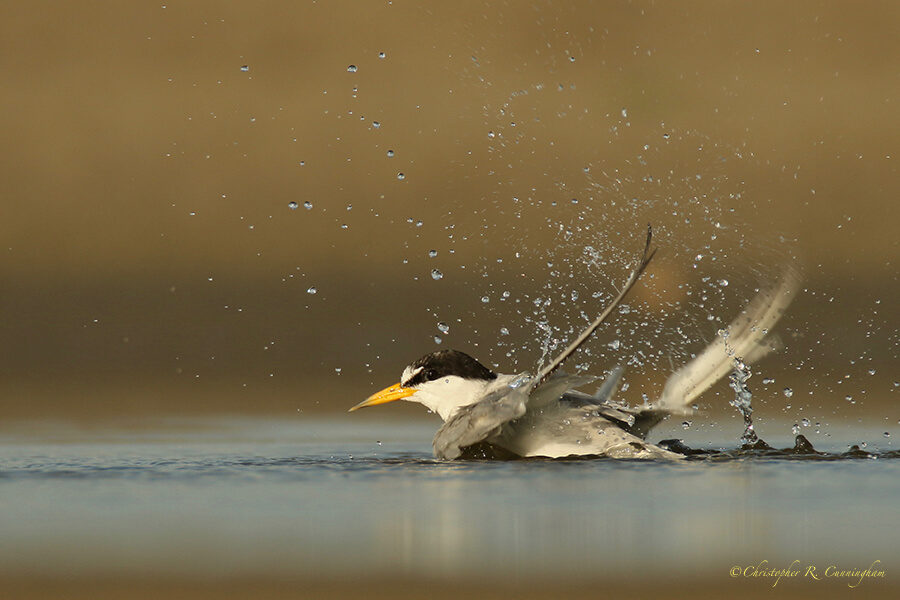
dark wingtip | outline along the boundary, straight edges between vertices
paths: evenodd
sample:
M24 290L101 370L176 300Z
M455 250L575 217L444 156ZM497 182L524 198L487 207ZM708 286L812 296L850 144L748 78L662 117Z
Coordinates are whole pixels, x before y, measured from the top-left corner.
M647 234L644 251L641 260L639 267L637 271L638 276L642 273L655 255L658 248L651 248L653 235L652 224L648 222L647 229Z

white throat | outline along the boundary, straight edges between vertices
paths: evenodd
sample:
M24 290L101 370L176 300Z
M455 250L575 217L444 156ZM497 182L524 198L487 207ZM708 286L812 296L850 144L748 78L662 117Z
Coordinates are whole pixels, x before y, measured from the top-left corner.
M501 379L505 380L508 376L501 375L495 380L490 381L467 379L454 375L450 375L419 385L416 393L406 399L410 401L420 403L440 416L445 422L450 418L461 408L472 404L483 398L489 389L497 385Z

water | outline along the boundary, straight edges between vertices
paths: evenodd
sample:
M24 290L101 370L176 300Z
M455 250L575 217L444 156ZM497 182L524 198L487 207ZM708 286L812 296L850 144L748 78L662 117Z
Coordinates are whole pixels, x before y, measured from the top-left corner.
M0 433L0 574L97 575L184 575L339 576L350 567L356 575L501 578L620 577L644 576L651 564L655 578L689 573L726 579L729 567L760 562L865 568L876 559L893 566L900 555L900 513L895 506L900 490L900 462L895 451L843 453L851 439L832 442L826 455L757 449L700 455L678 462L591 460L445 463L431 459L430 443L436 422L297 419L172 420L145 426L80 429L65 424L21 423Z
M751 445L759 441L754 429L752 418L753 409L752 404L752 393L746 383L752 375L751 367L735 356L733 360L734 369L729 377L729 386L735 391L735 398L728 403L738 409L744 419L745 430L741 438L742 445Z

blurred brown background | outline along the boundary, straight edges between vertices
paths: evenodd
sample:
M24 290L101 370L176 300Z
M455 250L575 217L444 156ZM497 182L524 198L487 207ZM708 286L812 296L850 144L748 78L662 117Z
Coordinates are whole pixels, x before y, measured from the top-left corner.
M774 380L769 400L785 404L782 387L794 386L793 404L825 411L871 409L880 420L895 403L898 366L898 143L900 139L900 5L891 2L425 3L397 1L296 3L12 3L2 19L2 217L0 223L0 411L7 416L64 417L230 411L277 413L344 409L397 377L404 364L435 347L434 335L505 370L530 368L542 353L531 320L547 317L562 338L597 311L592 289L608 294L621 278L649 220L656 226L660 255L636 307L686 321L686 337L660 335L662 354L644 362L647 377L664 377L670 353L681 359L720 327L764 279L792 261L803 264L805 287L782 326L787 349L759 369ZM601 370L623 357L605 348L617 331L599 336L592 365ZM585 264L585 244L611 263L603 270ZM638 332L620 332L629 351L641 348ZM553 296L555 302L535 317L534 299ZM714 294L701 276L731 282ZM581 290L580 300L567 302L571 289Z

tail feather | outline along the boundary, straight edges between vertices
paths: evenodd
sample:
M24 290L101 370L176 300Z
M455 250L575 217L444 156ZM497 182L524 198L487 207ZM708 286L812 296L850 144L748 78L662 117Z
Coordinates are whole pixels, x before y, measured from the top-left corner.
M769 331L778 321L794 297L801 277L792 269L788 269L774 286L759 293L741 314L726 329L727 334L717 336L703 352L670 376L665 386L660 399L652 408L672 414L689 414L694 400L733 369L733 361L736 357L748 365L760 359L777 346L779 342L775 336L768 336Z

